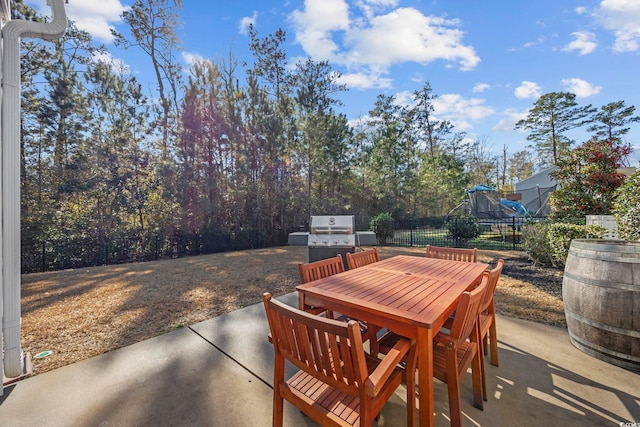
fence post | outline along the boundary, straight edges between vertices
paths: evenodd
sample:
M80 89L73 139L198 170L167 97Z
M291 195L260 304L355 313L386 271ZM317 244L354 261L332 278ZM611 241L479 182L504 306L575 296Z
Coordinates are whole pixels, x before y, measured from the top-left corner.
M413 247L413 228L414 224L413 220L410 220L410 224L409 222L410 228L410 247Z
M42 242L42 267L41 271L44 272L46 267L46 242L44 239Z
M516 222L515 217L516 216L512 217L512 236L513 250L517 249L516 248Z

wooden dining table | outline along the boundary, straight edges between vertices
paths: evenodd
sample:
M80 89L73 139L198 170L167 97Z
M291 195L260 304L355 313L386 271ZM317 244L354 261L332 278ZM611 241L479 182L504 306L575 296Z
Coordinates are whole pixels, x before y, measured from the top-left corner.
M436 259L417 256L406 256L400 255L342 273L297 286L300 308L308 305L323 307L392 331L400 335L417 340L419 403L419 425L424 426L434 426L433 338L456 308L459 299L464 291L472 289L480 282L483 272L489 268L488 264Z

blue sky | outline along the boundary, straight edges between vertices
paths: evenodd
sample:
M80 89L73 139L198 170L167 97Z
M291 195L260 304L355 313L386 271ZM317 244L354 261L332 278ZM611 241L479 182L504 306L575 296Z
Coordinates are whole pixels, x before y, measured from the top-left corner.
M499 0L486 1L468 0L293 0L202 1L184 0L182 15L184 26L178 30L183 43L185 68L196 58L227 58L231 49L238 60L249 59L247 25L253 22L261 38L281 28L287 32L286 51L291 62L310 56L315 60L329 60L350 89L341 98L345 105L341 110L353 121L372 110L377 94L394 95L400 103L409 102L411 93L429 83L438 98L434 104L436 118L450 120L458 131L465 131L470 139L483 141L487 149L499 154L505 145L510 155L527 147L526 133L514 131L514 124L525 116L541 94L557 91L574 92L580 105L592 104L596 108L621 99L640 110L638 83L640 64L640 0L547 0L527 1ZM80 28L89 31L97 42L105 43L115 59L124 61L138 77L150 87L154 84L147 59L139 50L124 51L113 47L109 28L127 31L119 16L133 0L70 0L66 11ZM630 164L637 167L640 157L640 124L634 124L626 139L634 148ZM46 0L26 0L47 16ZM587 133L575 131L567 135L581 144L587 137Z

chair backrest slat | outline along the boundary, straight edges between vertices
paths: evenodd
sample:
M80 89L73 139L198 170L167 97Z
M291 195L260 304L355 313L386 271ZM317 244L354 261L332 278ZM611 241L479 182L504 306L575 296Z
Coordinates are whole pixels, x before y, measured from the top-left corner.
M266 293L263 299L276 351L295 366L326 383L352 395L359 395L359 389L366 379L367 372L361 333L357 322L353 321L347 323L314 315L292 308L273 298Z
M468 248L454 248L442 247L427 245L425 255L430 258L434 258L451 260L471 262L477 262L477 248L470 249Z
M334 257L304 264L302 263L298 264L300 279L301 284L307 283L316 280L340 273L345 271L342 256L338 255Z
M504 265L504 259L499 259L495 267L489 271L485 273L488 277L488 282L487 289L482 300L480 307L480 312L484 312L488 310L492 300Z
M482 278L480 285L471 291L464 292L461 297L457 307L451 330L449 335L459 342L466 340L470 335L478 316L480 305L488 284L488 275L485 273Z
M329 342L335 341L335 336L331 335L324 335L321 331L315 330L311 331L314 337L314 348L316 351L316 355L315 360L319 363L318 369L322 370L327 375L334 375L333 364L331 359L333 355L329 350Z
M373 248L371 249L354 253L346 253L347 264L349 269L353 269L368 265L369 264L377 262L380 260L377 248Z

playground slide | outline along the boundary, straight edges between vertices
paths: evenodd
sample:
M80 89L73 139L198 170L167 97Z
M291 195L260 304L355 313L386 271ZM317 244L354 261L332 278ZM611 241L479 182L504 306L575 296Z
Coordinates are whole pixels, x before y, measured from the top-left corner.
M522 204L518 202L509 200L502 198L501 197L500 202L501 204L507 207L513 211L515 216L525 216L529 213L527 207Z

